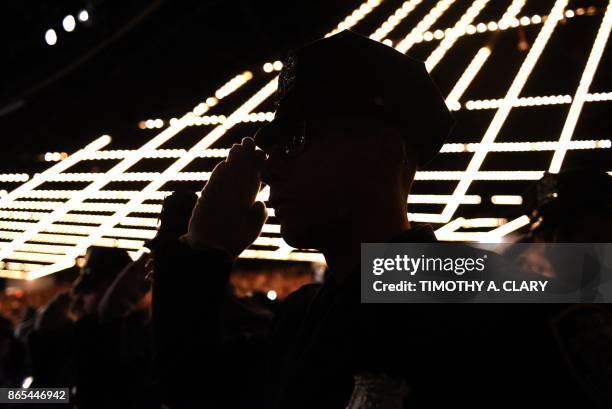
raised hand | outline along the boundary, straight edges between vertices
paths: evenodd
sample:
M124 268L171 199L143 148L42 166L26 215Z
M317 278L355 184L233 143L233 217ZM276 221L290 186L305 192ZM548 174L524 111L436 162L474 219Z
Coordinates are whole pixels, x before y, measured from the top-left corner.
M195 249L213 248L225 251L232 261L257 238L267 218L266 208L263 202L255 201L261 186L260 177L261 168L266 156L262 151L256 150L255 144L252 138L244 138L240 144L236 144L232 147L226 160L221 162L215 167L194 208L189 224L188 233L182 238Z

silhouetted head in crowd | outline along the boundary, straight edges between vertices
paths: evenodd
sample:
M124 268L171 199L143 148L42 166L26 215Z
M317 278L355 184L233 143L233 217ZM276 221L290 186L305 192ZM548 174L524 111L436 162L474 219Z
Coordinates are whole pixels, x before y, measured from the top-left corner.
M526 210L531 218L530 231L524 241L547 242L612 242L612 178L605 170L585 167L564 170L557 174L548 173L531 187L527 193L525 202Z
M14 338L12 322L8 319L0 315L0 363L4 361L9 352Z
M126 251L116 248L99 247L93 246L88 249L84 264L81 268L79 276L73 284L73 295L72 312L78 317L91 313L95 311L102 296L120 272L132 261Z
M317 41L298 50L286 60L280 76L275 119L256 134L255 142L269 155L262 169L262 181L270 186L270 202L280 223L282 236L293 247L325 249L340 243L359 242L364 239L386 241L409 227L407 216L407 197L417 168L427 162L438 152L454 121L423 64L391 48L347 30L329 38Z
M153 239L146 242L145 246L154 252L162 243L170 240L176 239L187 232L190 218L193 208L197 200L197 196L193 191L187 190L178 190L164 198L161 212L159 216L159 227L156 235Z

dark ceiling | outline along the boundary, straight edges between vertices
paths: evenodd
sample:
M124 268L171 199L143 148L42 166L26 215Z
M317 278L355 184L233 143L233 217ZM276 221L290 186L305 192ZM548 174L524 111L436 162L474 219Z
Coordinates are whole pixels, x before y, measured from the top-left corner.
M0 128L5 156L1 166L4 171L31 171L38 166L32 160L39 153L47 151L73 151L105 132L119 136L134 128L139 119L153 117L168 117L192 108L199 99L245 68L259 66L269 59L283 56L287 49L319 36L353 9L355 2L348 0L322 1L236 0L232 1L190 0L112 0L48 2L40 0L1 2L3 38L11 40L3 45L3 63L0 99ZM74 32L66 33L62 28L62 20L66 14L76 15L83 8L88 9L90 18L86 23L78 23ZM54 28L58 35L57 44L48 47L43 36L48 28Z

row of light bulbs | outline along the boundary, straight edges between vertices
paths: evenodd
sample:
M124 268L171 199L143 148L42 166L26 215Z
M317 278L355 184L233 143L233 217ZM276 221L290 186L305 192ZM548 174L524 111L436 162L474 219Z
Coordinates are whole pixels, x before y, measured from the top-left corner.
M522 97L517 99L513 105L515 107L524 107L550 105L568 104L572 103L572 95L564 95L541 96L531 97ZM465 108L469 110L496 109L505 101L502 99L487 99L483 100L468 100L465 104ZM587 102L597 102L612 101L612 92L604 92L602 93L590 93L586 95L585 100ZM448 107L452 110L460 110L460 104L457 108L457 106Z
M76 20L73 15L69 15L65 16L62 22L63 29L67 32L72 32L76 27L77 20L83 23L89 20L89 14L87 10L83 9L78 14ZM45 33L45 41L50 47L56 44L58 39L58 35L54 29L50 28Z
M496 142L486 145L486 150L490 152L519 152L542 151L552 151L558 148L560 144L558 141L542 141L540 142ZM608 149L612 147L612 142L608 139L602 140L578 140L570 141L567 145L567 149L572 150L601 149ZM446 153L475 152L483 147L481 143L446 143L439 152Z
M439 63L449 49L454 45L457 40L466 29L482 11L489 1L490 0L475 0L472 4L460 18L458 22L453 27L439 44L437 48L429 55L425 62L426 69L431 72L435 66Z
M32 199L68 199L77 193L77 190L34 190L23 195L23 198ZM89 198L89 200L129 200L132 196L134 192L129 190L101 190L93 197ZM157 191L152 193L147 197L151 200L156 200L161 201L173 192L167 191Z
M436 4L429 12L395 47L399 52L405 53L417 42L416 40L422 37L433 25L448 9L456 0L439 0Z
M74 246L84 239L83 235L90 233L96 229L91 230L82 229L79 235L42 233L37 233L31 240L47 243L64 244ZM107 247L117 247L127 249L140 249L144 244L144 240L138 240L102 237L94 241L93 245ZM36 253L21 251L13 251L10 258L12 260L35 261ZM7 240L14 240L22 233L11 231L0 231L0 239ZM40 259L36 259L39 261L44 262ZM45 261L47 262L56 262L55 261Z
M480 34L495 31L503 31L512 28L516 28L520 26L525 26L541 24L546 20L547 16L534 15L530 16L523 16L519 18L513 18L506 22L501 22L491 21L487 23L469 24L453 35L458 36ZM419 35L415 35L413 39L414 43L429 42L436 40L441 40L450 35L455 31L452 27L445 29L439 29L432 31L426 31ZM596 12L596 8L591 7L587 9L566 10L564 16L568 19L572 18L577 15L591 15ZM388 39L382 42L392 47L393 42ZM586 10L590 10L587 14ZM582 11L579 14L578 10Z
M283 66L282 62L277 60L272 63L268 62L266 62L263 66L263 71L267 73L270 73L274 71L281 71Z
M205 113L212 107L218 104L220 100L226 97L238 89L254 77L251 71L245 71L234 77L215 91L215 96L208 97L205 101L195 106L192 112L196 117L201 116ZM225 120L225 116L208 116L201 119L194 118L187 123L187 126L192 125L207 125L211 124L215 125L221 123ZM164 124L163 118L143 120L138 123L139 129L158 129L163 128ZM169 120L170 126L177 126L179 119L175 117Z
M216 125L225 123L228 118L224 115L206 115L202 116L191 116L186 121L186 126ZM262 122L271 122L274 118L274 112L267 111L269 112L260 112L250 113L242 118L237 120L237 123ZM161 128L163 125L163 120L159 119L155 120L140 121L139 125L139 129L146 129ZM178 122L179 118L171 118L169 122L172 125ZM159 126L154 125L154 121L161 121Z
M57 204L57 202L51 201L14 201L4 206L5 209L26 210L52 210ZM96 213L99 212L113 212L118 210L122 205L122 203L102 203L98 202L94 203L90 202L80 204L79 211ZM139 208L139 212L144 213L153 213L158 214L161 210L161 205L147 204L142 204ZM1 227L2 222L0 222Z
M355 25L367 15L374 9L379 6L382 0L368 0L361 4L359 8L355 10L348 16L344 20L339 23L335 29L325 35L326 38L337 33L351 28Z
M491 49L486 46L480 48L474 56L446 98L445 101L449 110L454 111L461 109L461 105L459 101L484 64L491 55Z
M45 154L41 155L41 159L47 162L57 162L66 159L69 155L65 152L46 152Z
M102 179L107 179L111 181L136 182L157 180L161 174L160 172L128 172L115 175L109 175L97 173L64 173L52 176L47 179L51 182L81 182L94 181ZM474 180L489 180L493 181L516 180L539 180L543 175L543 171L477 171L474 175ZM462 180L465 176L465 171L418 171L415 180ZM206 181L210 176L210 172L178 172L169 177L167 181ZM12 202L4 206L8 207L20 202ZM473 146L467 151L478 151ZM541 150L550 150L548 146L547 148ZM45 205L41 205L46 209Z
M550 105L567 104L572 103L572 96L566 95L539 96L533 97L521 97L516 100L513 107L524 107ZM468 100L465 104L465 108L469 110L497 109L503 103L504 99L487 99L483 100ZM191 118L187 124L188 126L199 125L214 125L223 123L227 118L223 115L214 115ZM274 112L260 112L256 113L251 113L239 122L271 122L274 118ZM605 92L601 93L591 93L587 95L586 102L599 102L612 100L612 92ZM139 122L139 128L145 129L162 128L164 123L162 119L151 119ZM68 155L63 152L61 153L49 153L45 154L45 161L55 161L63 159ZM449 102L449 109L452 111L457 111L461 109L461 104L455 101L454 104ZM169 121L172 125L178 118L173 118ZM62 155L61 158L57 155Z
M219 88L215 93L215 99L220 100L232 93L243 85L248 81L254 77L251 71L246 71L236 76Z
M421 0L410 0L404 2L401 7L396 10L395 13L390 16L369 38L379 41L385 38L388 33L389 33L404 19L423 1Z
M158 118L159 119L148 119L144 121L140 121L138 125L139 129L159 129L163 127L164 126L164 122L163 120Z
M504 181L539 180L543 175L545 171L532 171L519 170L515 171L480 171L474 172L472 180L491 181ZM466 171L420 171L416 173L415 180L426 181L444 181L463 180L466 175Z
M26 182L30 178L28 174L22 173L10 173L8 174L0 174L0 182L4 182L17 183Z
M134 150L105 150L103 151L93 152L85 157L84 160L113 160L125 158L133 154ZM188 152L184 149L155 149L157 150L152 150L144 154L143 158L151 159L152 158L179 158ZM198 157L205 158L219 158L226 157L230 149L216 148L209 148L198 153Z
M538 141L534 142L495 142L488 145L486 149L492 152L515 152L544 151L555 150L559 143L555 141ZM570 141L566 148L572 150L597 149L606 149L612 146L611 140L607 139L600 140L578 140ZM105 150L90 153L82 159L85 160L113 160L122 159L133 154L134 150ZM445 143L441 149L441 153L475 152L480 147L481 143ZM186 153L186 149L157 149L146 153L143 157L148 159L155 158L176 158L180 157ZM222 148L215 148L213 149L206 149L199 153L197 157L206 158L226 158L230 149ZM29 197L39 191L32 191L24 194L24 197ZM105 191L98 192L104 197Z
M102 224L108 216L91 214L80 214L67 214L58 219L59 222L64 223L92 224L97 225ZM0 216L2 219L13 220L22 220L37 221L44 217L48 213L29 211L8 211L0 210ZM129 226L153 228L158 228L157 218L141 217L134 217L130 216L123 219L119 224L125 226ZM128 191L133 195L135 191Z
M204 101L195 106L191 113L200 116L207 112L211 108L218 104L219 101L237 90L253 78L252 72L247 70L242 73L237 75L223 85L215 91L214 96L209 97Z
M522 97L515 100L512 106L515 107L525 107L532 106L551 105L566 104L571 103L572 99L571 95L555 95L551 96ZM492 109L499 108L504 101L503 99L487 99L483 100L470 100L465 103L465 108L469 110L473 110Z
M152 181L157 179L162 174L159 172L127 172L110 175L103 173L90 173L85 172L81 173L63 173L50 176L47 180L51 182L80 182L103 181L129 182ZM178 172L168 179L171 181L201 181L208 180L211 172Z

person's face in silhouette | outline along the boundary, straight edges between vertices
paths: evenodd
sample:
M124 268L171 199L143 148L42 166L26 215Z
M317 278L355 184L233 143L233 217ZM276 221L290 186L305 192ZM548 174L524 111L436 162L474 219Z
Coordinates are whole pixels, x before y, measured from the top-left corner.
M281 226L281 235L293 247L321 249L342 238L360 231L360 226L367 221L386 216L380 212L381 205L390 201L404 201L410 181L406 181L406 152L401 138L397 132L370 121L347 119L340 121L308 121L296 124L294 133L267 151L269 156L262 171L262 181L270 186L270 206L274 208L276 217Z
M99 302L103 295L103 292L99 291L89 291L85 293L78 293L74 294L73 300L71 306L71 311L77 319L96 311Z

